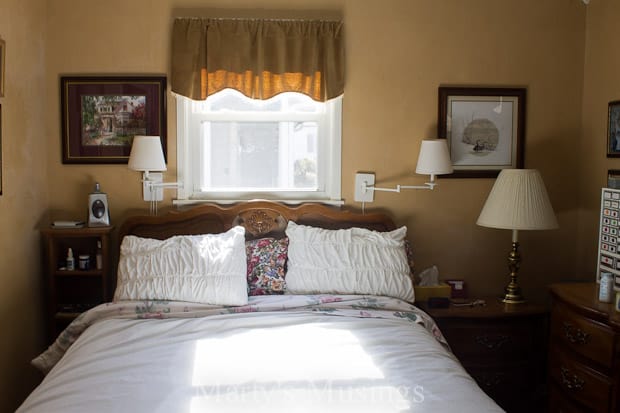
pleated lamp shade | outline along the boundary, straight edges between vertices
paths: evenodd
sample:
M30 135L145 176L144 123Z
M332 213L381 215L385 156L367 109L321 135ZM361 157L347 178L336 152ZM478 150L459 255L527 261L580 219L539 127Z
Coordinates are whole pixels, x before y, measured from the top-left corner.
M477 225L493 228L520 230L539 230L554 229L558 227L557 220L547 194L546 188L539 172L533 169L504 169L500 173L486 201L477 221Z

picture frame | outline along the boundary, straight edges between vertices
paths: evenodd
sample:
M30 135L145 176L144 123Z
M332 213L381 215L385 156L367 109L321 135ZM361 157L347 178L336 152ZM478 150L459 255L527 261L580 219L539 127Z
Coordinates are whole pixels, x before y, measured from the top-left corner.
M608 170L607 179L607 188L618 189L620 189L620 170Z
M447 140L454 173L442 177L469 178L495 178L503 168L524 168L524 149L526 102L526 88L469 87L451 87L443 86L438 88L438 138Z
M608 111L607 134L607 158L613 158L620 157L620 100L608 102Z
M6 44L4 40L0 39L0 97L4 97L5 89L5 54Z
M2 106L0 103L0 195L4 194L3 193L3 170L2 141Z
M62 164L115 164L128 163L133 137L137 135L151 135L160 137L165 158L167 154L166 97L166 76L62 76L60 80L62 153Z

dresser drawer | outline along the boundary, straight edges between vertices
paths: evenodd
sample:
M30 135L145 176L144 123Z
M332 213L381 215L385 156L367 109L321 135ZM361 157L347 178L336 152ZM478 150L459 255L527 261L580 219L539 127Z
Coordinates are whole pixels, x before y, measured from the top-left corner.
M464 365L471 361L478 362L483 359L486 364L496 364L508 360L513 361L529 359L532 351L537 348L535 333L532 327L532 321L521 320L503 320L503 322L487 322L481 325L475 322L441 323L440 328L451 345L455 354Z
M612 384L609 378L593 369L574 360L570 354L552 345L549 366L549 375L553 383L558 386L561 391L565 396L577 401L590 408L596 411L607 412L609 408Z
M614 332L608 327L587 318L573 311L567 306L561 303L554 303L552 311L551 326L551 330L552 340L561 343L576 352L608 368L612 368L614 345Z

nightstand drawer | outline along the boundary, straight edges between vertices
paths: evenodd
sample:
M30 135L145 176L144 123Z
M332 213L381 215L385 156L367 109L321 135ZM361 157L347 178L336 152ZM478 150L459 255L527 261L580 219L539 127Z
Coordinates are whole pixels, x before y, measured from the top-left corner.
M548 413L584 413L584 409L581 407L576 405L569 399L560 391L554 383L549 386L549 400Z
M467 371L476 381L482 390L489 394L498 394L530 391L534 384L529 378L535 373L534 368L531 363L519 363L519 364L490 367L486 365L481 366L464 364L463 366Z
M555 303L552 311L551 334L553 340L566 346L572 350L606 367L611 368L613 360L614 332L608 327L587 318L574 312L567 306L561 303Z
M496 366L495 367L470 365L463 365L468 373L472 376L483 391L502 406L512 405L511 411L526 411L521 408L521 404L526 405L530 404L531 400L526 397L522 397L519 401L512 400L515 394L530 395L536 391L537 382L530 379L536 376L536 366L525 363L520 364Z
M572 359L569 353L567 353L555 347L550 356L549 373L552 380L561 390L563 394L597 411L606 412L609 408L612 385L610 381L607 377L588 367Z
M455 354L464 364L469 360L478 360L483 359L487 363L493 364L509 359L513 361L526 359L530 356L530 352L540 343L536 344L531 321L517 320L504 320L500 323L491 322L487 321L483 324L461 320L457 323L441 323L440 327L450 344L459 344L452 346Z
M484 306L451 306L447 308L429 308L422 306L435 320L451 347L453 352L465 369L476 381L480 387L504 409L508 412L535 412L544 405L544 377L547 364L546 357L548 330L547 324L548 314L546 308L530 303L515 305L504 304L494 297L488 297Z

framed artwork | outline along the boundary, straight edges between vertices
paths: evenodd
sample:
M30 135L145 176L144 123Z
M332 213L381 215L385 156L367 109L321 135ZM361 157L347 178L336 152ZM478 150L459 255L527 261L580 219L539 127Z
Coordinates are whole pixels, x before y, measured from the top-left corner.
M160 136L164 153L166 157L166 78L162 76L124 77L65 76L60 79L61 100L62 152L62 162L66 164L115 163L128 163L133 137L137 135L147 135Z
M2 151L2 107L0 104L0 195L2 195L3 191L2 179L3 177L3 172Z
M0 39L0 97L4 97L5 73L5 54L6 44L4 40Z
M608 170L607 181L607 188L618 189L620 189L620 170Z
M522 168L524 164L524 142L526 90L521 88L443 87L439 87L438 138L446 138L454 170L454 174L446 176L469 178L488 177L496 177L503 168Z
M613 101L609 102L608 106L607 151L607 157L620 157L620 101Z

